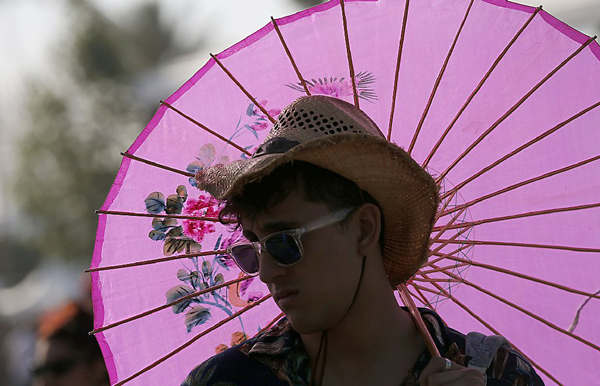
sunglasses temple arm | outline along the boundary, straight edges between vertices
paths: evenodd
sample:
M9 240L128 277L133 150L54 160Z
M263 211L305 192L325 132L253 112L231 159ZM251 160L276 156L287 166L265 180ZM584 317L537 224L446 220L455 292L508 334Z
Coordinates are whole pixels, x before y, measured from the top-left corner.
M301 233L305 233L309 231L315 230L334 224L340 222L345 219L348 215L353 209L343 209L335 212L330 215L323 218L320 218L309 223L305 225L301 228Z
M408 309L414 321L416 326L425 342L429 352L432 357L439 357L441 356L415 304L412 299L412 298L404 284L401 284L397 286L401 298L403 302Z

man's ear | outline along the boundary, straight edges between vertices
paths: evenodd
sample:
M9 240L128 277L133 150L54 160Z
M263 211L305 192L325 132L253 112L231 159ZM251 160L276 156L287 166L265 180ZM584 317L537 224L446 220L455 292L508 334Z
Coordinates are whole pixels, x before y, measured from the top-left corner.
M371 254L375 251L379 251L380 247L379 242L381 230L381 212L378 206L370 203L366 203L359 207L356 211L354 215L358 222L360 228L360 232L357 246L358 248L358 253L362 256L366 256Z

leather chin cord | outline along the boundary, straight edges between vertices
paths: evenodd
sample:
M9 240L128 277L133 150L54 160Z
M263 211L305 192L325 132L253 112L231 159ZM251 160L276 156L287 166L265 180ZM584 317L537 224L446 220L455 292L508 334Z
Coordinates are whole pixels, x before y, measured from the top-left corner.
M327 356L328 338L328 330L324 330L321 335L320 345L318 350L314 368L312 369L310 382L308 386L322 386ZM363 278L366 261L366 256L363 256L360 277L351 303L341 320L343 320L346 316L352 307L357 297L361 283ZM315 383L315 380L319 373L319 378L318 383ZM322 356L322 363L320 366L321 354Z

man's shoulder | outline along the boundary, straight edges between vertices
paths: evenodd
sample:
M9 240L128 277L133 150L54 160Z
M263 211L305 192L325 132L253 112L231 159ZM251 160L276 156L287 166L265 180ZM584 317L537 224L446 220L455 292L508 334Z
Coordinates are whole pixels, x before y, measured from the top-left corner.
M446 325L438 314L430 310L422 309L421 314L425 320L429 322L430 330L436 341L441 341L440 352L444 352L448 358L462 365L467 366L479 360L487 363L486 353L491 353L489 365L485 365L488 386L542 386L543 382L531 364L502 337L493 335L489 336L476 333L464 334Z

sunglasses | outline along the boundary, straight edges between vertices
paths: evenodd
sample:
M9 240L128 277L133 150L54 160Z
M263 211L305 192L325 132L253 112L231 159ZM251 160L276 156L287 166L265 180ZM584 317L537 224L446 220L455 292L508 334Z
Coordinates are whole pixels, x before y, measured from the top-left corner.
M241 270L247 274L254 275L258 273L259 267L259 256L266 250L280 266L290 266L297 263L302 259L304 252L303 246L301 242L301 236L308 232L323 228L343 221L354 208L350 209L342 209L312 221L299 228L283 231L273 233L255 242L244 242L236 243L227 248L227 254L231 256Z

